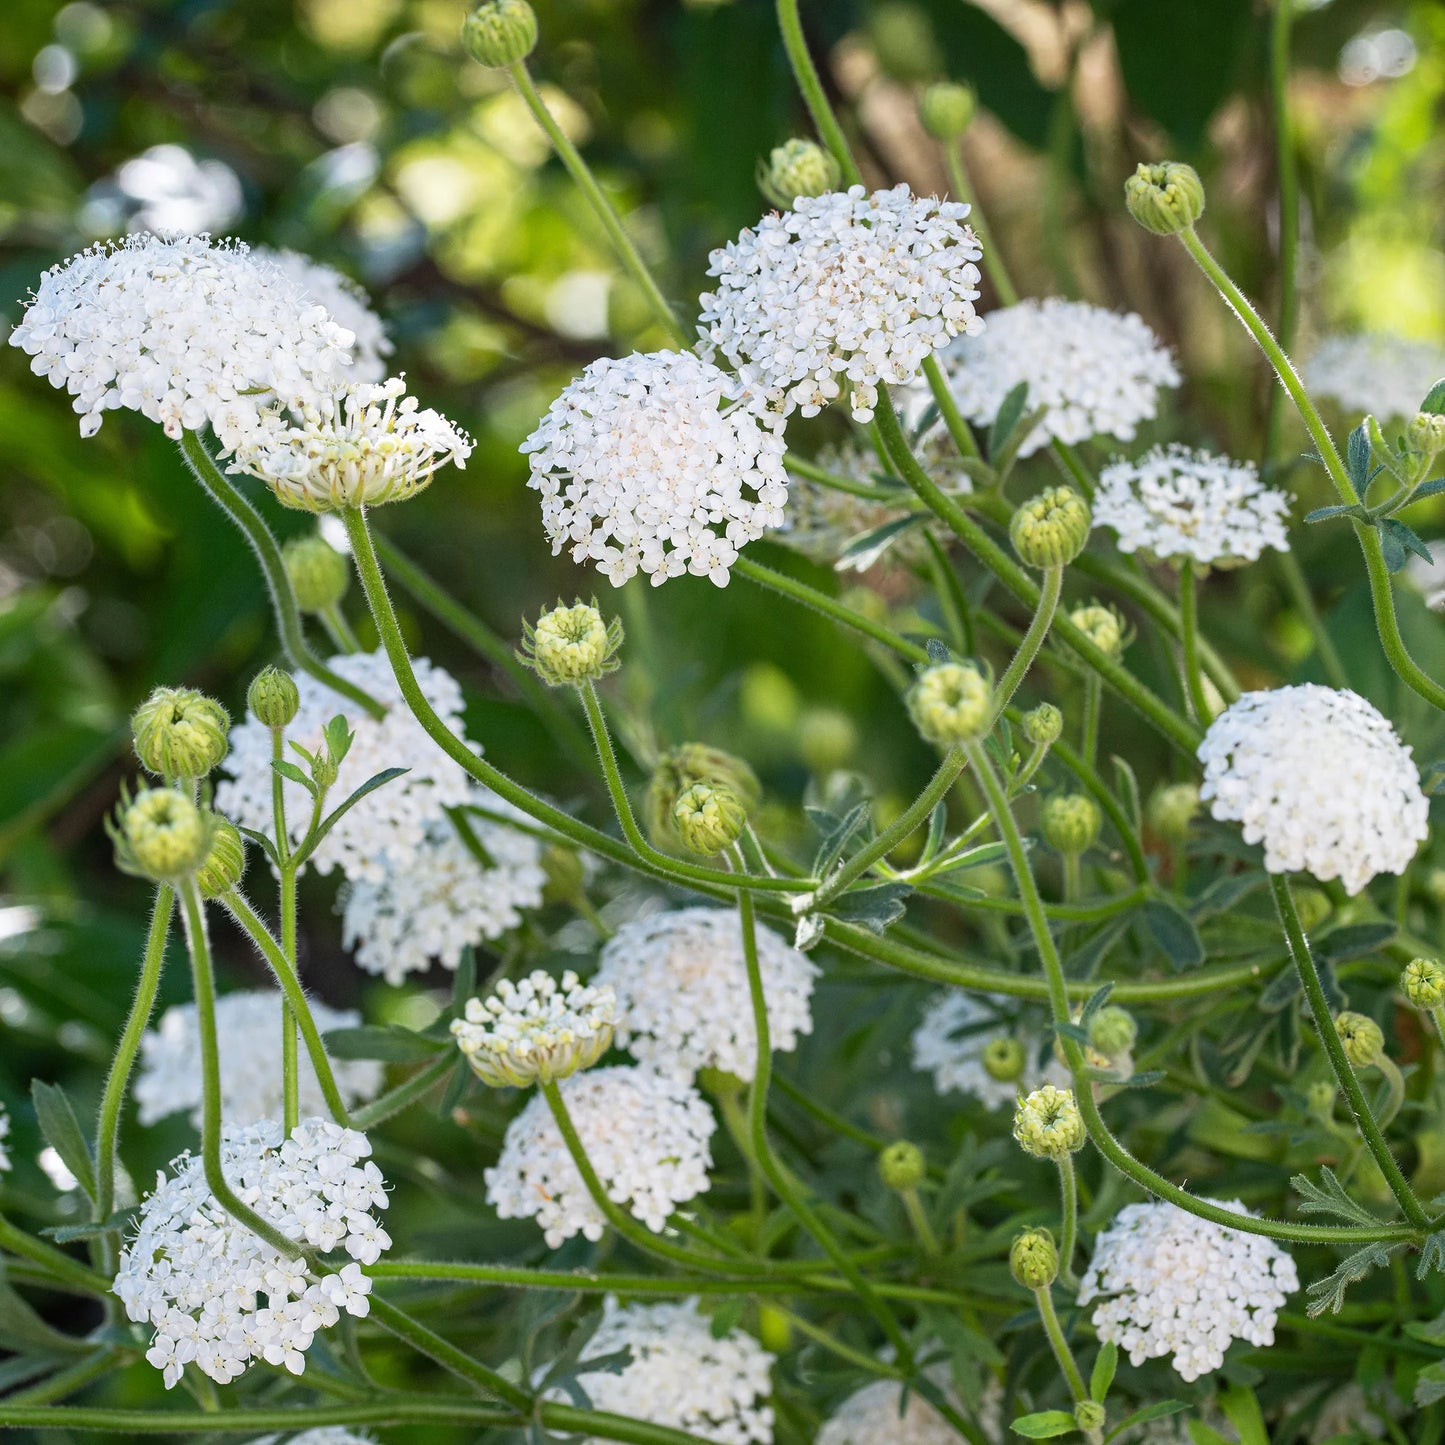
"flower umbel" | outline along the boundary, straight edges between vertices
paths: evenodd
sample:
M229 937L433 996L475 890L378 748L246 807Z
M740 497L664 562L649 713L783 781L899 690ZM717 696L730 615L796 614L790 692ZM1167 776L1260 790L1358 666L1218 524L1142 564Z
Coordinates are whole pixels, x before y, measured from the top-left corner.
M124 794L114 822L105 824L115 846L115 862L122 871L161 882L176 882L191 876L206 861L214 825L189 797L175 789L141 789L133 799Z
M1042 568L1065 565L1075 559L1086 545L1091 524L1089 504L1072 487L1058 486L1049 489L1021 505L1015 512L1010 525L1010 538L1019 557L1028 566Z

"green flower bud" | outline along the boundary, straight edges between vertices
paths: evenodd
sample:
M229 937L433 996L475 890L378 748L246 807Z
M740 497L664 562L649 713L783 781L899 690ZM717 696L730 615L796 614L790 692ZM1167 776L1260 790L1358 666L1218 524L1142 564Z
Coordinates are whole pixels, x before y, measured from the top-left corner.
M1023 1231L1014 1240L1009 1251L1009 1266L1015 1281L1023 1287L1031 1290L1049 1287L1057 1277L1059 1265L1058 1252L1053 1237L1047 1229L1037 1228Z
M116 849L116 865L123 871L159 882L176 883L190 876L205 862L209 850L211 826L195 803L184 793L168 788L140 790L133 799L123 795L114 823L106 823Z
M1117 660L1122 654L1125 643L1125 625L1119 613L1109 606L1096 603L1076 608L1068 614L1070 622L1088 637L1090 641L1112 660Z
M747 810L735 792L724 784L695 783L682 792L673 807L672 820L675 831L689 851L711 858L738 840L746 826Z
M1306 1091L1307 1108L1312 1115L1327 1121L1332 1118L1338 1092L1334 1083L1326 1080L1316 1080L1309 1085Z
M1129 1054L1132 1050L1137 1039L1137 1023L1131 1014L1121 1006L1107 1004L1095 1011L1088 1024L1089 1047L1110 1060Z
M982 1050L981 1061L985 1070L992 1079L1000 1083L1015 1082L1023 1077L1027 1061L1026 1052L1023 1045L1016 1039L1007 1036L990 1039Z
M961 137L968 129L977 111L977 98L971 87L953 82L944 81L930 85L924 91L919 101L919 117L926 131L939 140L949 140Z
M1445 907L1445 869L1435 868L1430 870L1425 874L1424 883L1425 890L1437 906Z
M683 846L674 822L673 811L681 795L695 783L705 783L730 789L749 815L755 810L761 798L761 789L756 776L746 762L723 751L700 743L686 743L662 755L655 767L644 799L643 810L648 829L655 843L665 847Z
M1092 1400L1083 1400L1076 1404L1074 1412L1075 1421L1080 1431L1086 1433L1100 1430L1106 1421L1106 1411L1103 1405Z
M339 604L346 593L350 580L350 561L316 532L286 541L282 549L283 561L299 608L306 613L321 613Z
M1406 438L1409 445L1414 451L1433 455L1445 449L1445 415L1429 412L1419 412L1411 419L1406 428Z
M793 1328L789 1316L777 1307L764 1303L759 1303L757 1311L758 1338L767 1351L776 1356L786 1354L793 1342Z
M839 164L829 152L813 141L794 138L772 149L766 164L759 163L756 174L757 184L766 199L781 210L790 210L798 198L819 196L837 189L841 176Z
M584 888L585 870L580 854L569 846L553 843L543 850L541 864L546 879L543 890L544 903L568 903L578 898Z
M619 666L616 656L624 636L620 619L605 623L595 603L583 604L579 601L569 608L561 604L541 614L535 628L524 621L524 643L518 654L550 686L559 686L597 680Z
M227 893L239 884L245 869L245 843L239 831L229 820L213 814L209 849L196 875L196 882L203 898L212 899Z
M1335 1018L1335 1026L1346 1056L1352 1065L1361 1068L1375 1064L1384 1052L1384 1035L1379 1025L1366 1015L1351 1011L1343 1011Z
M290 674L275 666L269 666L256 675L248 689L247 702L252 715L265 726L274 729L286 728L293 721L299 709L300 700L297 684Z
M155 689L131 717L135 754L148 772L169 780L194 780L205 776L227 755L230 718L223 705L192 689L163 687Z
M1191 823L1198 811L1200 800L1198 784L1185 782L1162 787L1153 794L1148 805L1148 817L1151 826L1160 837L1171 843L1182 843L1186 837Z
M1026 565L1040 569L1068 564L1082 552L1087 542L1091 526L1091 513L1085 498L1069 486L1058 486L1049 489L1021 505L1014 514L1010 528L1010 536L1016 553Z
M1097 840L1101 828L1102 818L1098 805L1088 796L1081 793L1054 796L1045 802L1041 810L1041 828L1046 842L1057 851L1067 856L1080 856Z
M926 1178L927 1170L924 1154L918 1146L906 1140L900 1140L884 1148L878 1155L878 1168L881 1179L888 1188L901 1193L913 1190Z
M1411 1004L1420 1009L1433 1009L1445 1001L1445 971L1437 960L1417 957L1408 964L1402 973L1401 986Z
M463 47L472 58L488 68L506 68L525 59L535 47L538 39L538 25L535 13L527 0L482 0L464 21L461 34Z
M1024 736L1029 743L1038 747L1049 747L1062 736L1063 718L1061 711L1051 703L1042 703L1024 715L1022 721Z
M1172 162L1153 164L1141 163L1125 185L1126 206L1131 216L1146 229L1158 235L1174 235L1192 227L1206 208L1204 189L1196 171L1188 165Z
M1018 1102L1013 1123L1013 1135L1024 1151L1036 1157L1057 1161L1082 1148L1088 1136L1073 1091L1045 1084Z
M923 670L908 695L907 703L910 714L920 734L929 741L944 747L950 747L978 740L986 733L992 721L992 686L975 665L948 662L933 665Z
M1291 888L1302 928L1308 933L1318 927L1329 917L1333 910L1333 905L1328 894L1321 889L1303 885Z

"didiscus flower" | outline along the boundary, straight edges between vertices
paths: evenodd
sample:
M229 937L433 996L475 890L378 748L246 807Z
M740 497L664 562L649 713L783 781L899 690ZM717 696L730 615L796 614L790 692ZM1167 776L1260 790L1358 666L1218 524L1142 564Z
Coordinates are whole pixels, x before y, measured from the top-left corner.
M361 382L381 382L387 375L386 359L395 350L381 319L372 308L369 297L358 283L325 263L293 250L257 247L254 254L274 263L299 286L310 300L324 307L334 322L353 333L352 360L345 372L346 380Z
M1333 400L1352 414L1372 414L1382 421L1412 417L1435 383L1445 378L1445 348L1434 342L1408 340L1391 334L1366 334L1327 337L1303 364L1303 378L1311 393Z
M1271 873L1307 872L1323 882L1339 878L1349 893L1357 893L1378 873L1402 873L1427 835L1429 806L1409 747L1400 742L1389 721L1358 694L1311 683L1244 694L1212 722L1197 753L1206 770L1200 794L1216 819L1242 822L1245 842L1265 845L1264 867Z
M791 211L770 215L710 256L709 275L717 278L716 291L701 296L700 334L707 352L720 351L775 412L814 415L849 386L852 415L858 422L872 419L879 387L906 383L916 376L925 359L957 335L982 329L973 305L978 296L980 245L966 222L967 204L915 197L902 185L868 194L861 185L815 197L799 197Z

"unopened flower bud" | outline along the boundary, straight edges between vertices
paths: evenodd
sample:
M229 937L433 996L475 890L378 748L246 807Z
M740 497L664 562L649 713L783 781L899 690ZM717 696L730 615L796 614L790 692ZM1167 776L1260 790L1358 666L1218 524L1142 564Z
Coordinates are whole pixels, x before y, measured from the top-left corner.
M1106 1411L1103 1405L1090 1399L1077 1403L1074 1410L1075 1423L1080 1431L1086 1433L1100 1430L1106 1421Z
M1063 733L1063 717L1061 711L1051 703L1041 703L1022 717L1022 730L1027 741L1037 747L1052 746Z
M1401 986L1411 1004L1420 1009L1433 1009L1445 1001L1445 971L1437 960L1417 957L1408 964L1402 973Z
M229 820L213 814L209 849L196 875L196 884L203 898L210 899L218 897L232 890L239 884L245 869L245 843L239 831Z
M1088 1024L1088 1039L1090 1048L1110 1060L1127 1055L1131 1052L1137 1039L1137 1024L1133 1016L1121 1006L1106 1005L1095 1011Z
M704 783L729 789L741 803L746 813L751 814L760 802L761 790L757 777L746 762L720 749L697 743L686 743L666 752L655 766L644 801L643 813L654 842L664 846L679 846L681 842L672 814L681 795L695 783Z
M525 59L535 47L538 39L538 23L531 5L525 0L482 0L463 21L462 46L471 57L487 68L506 68Z
M976 741L986 733L992 720L993 698L991 685L980 670L971 664L947 662L928 666L919 676L908 696L908 708L917 729L925 739L941 746L950 747Z
M759 188L768 201L782 210L790 210L799 197L816 197L837 189L841 176L839 164L829 152L813 141L794 138L772 149L766 164L759 163L756 177Z
M116 823L107 827L116 846L116 863L123 871L170 884L191 876L207 858L210 830L198 806L183 793L173 789L142 789L133 799L124 798L117 812Z
M300 701L297 684L290 674L275 666L268 666L255 676L248 690L247 701L252 715L265 726L272 729L286 728L294 719L299 709Z
M136 756L149 772L169 780L194 780L205 776L227 755L230 718L223 705L192 689L160 687L132 715L132 732Z
M1153 164L1141 163L1125 185L1126 205L1132 217L1149 231L1159 235L1174 235L1192 227L1206 208L1204 189L1196 171L1187 165L1170 161Z
M1088 1136L1073 1091L1046 1083L1018 1102L1013 1123L1013 1133L1016 1140L1025 1151L1033 1156L1057 1161L1082 1148Z
M1346 1056L1352 1065L1361 1068L1375 1064L1382 1055L1384 1047L1383 1032L1378 1024L1366 1015L1352 1011L1343 1011L1335 1018L1335 1026Z
M925 129L931 136L944 141L961 137L968 129L977 111L977 98L972 88L955 82L944 81L932 84L925 89L919 101L919 117Z
M1025 1288L1032 1290L1050 1287L1057 1277L1059 1265L1058 1251L1051 1233L1047 1229L1037 1228L1023 1231L1014 1240L1009 1251L1009 1266L1015 1281Z
M1091 513L1087 503L1080 493L1068 486L1056 486L1048 489L1020 506L1014 514L1010 528L1010 536L1016 553L1026 565L1040 569L1068 564L1082 552L1087 542L1091 526Z
M1148 805L1149 824L1159 836L1169 843L1182 843L1186 837L1191 823L1199 810L1200 797L1198 784L1185 782L1162 787L1153 794Z
M695 783L682 792L673 807L672 820L675 831L688 850L708 858L716 855L738 840L747 824L747 811L737 794L724 784Z
M1097 840L1101 828L1102 818L1099 808L1092 798L1084 794L1065 794L1048 799L1043 805L1040 816L1042 832L1046 842L1057 851L1067 856L1080 856Z
M1409 445L1415 451L1433 455L1445 449L1445 415L1429 412L1419 412L1411 419L1406 428L1406 438Z
M985 1045L981 1055L981 1061L986 1072L993 1080L1003 1083L1014 1082L1023 1077L1027 1061L1026 1051L1021 1043L1012 1037L1003 1036L990 1039Z
M1125 639L1124 623L1118 612L1109 606L1095 603L1078 607L1069 613L1069 621L1088 637L1090 641L1112 660L1116 660L1122 655Z
M888 1188L901 1193L913 1190L926 1178L927 1170L926 1161L922 1151L917 1145L905 1140L900 1140L884 1148L878 1155L878 1168L881 1179Z
M546 879L543 890L544 903L569 903L577 899L582 892L585 882L585 868L580 854L569 846L553 843L543 849L541 864Z
M303 612L322 613L338 605L346 593L350 579L350 564L347 558L335 549L317 532L288 540L282 548L283 561L298 606Z
M535 627L524 622L524 644L518 655L535 670L544 682L552 686L575 685L599 679L619 666L616 656L623 639L621 620L616 618L606 624L595 603L584 604L579 601L570 607L560 604L542 613Z
M1332 1117L1338 1094L1337 1088L1333 1082L1321 1079L1311 1083L1306 1090L1307 1108L1311 1114L1327 1121Z

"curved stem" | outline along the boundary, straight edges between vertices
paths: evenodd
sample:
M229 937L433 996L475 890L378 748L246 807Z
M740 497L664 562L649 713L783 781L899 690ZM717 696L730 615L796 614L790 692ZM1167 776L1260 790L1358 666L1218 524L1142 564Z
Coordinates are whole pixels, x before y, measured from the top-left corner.
M809 53L801 25L797 0L777 0L776 8L779 27L790 66L820 139L838 162L846 185L862 184L862 177L853 158L841 128L828 102L820 78Z
M1067 1288L1074 1288L1078 1285L1072 1267L1077 1238L1078 1206L1077 1182L1072 1155L1066 1153L1056 1160L1060 1179L1061 1201L1061 1230L1059 1250L1061 1279Z
M1202 726L1207 726L1211 720L1212 711L1205 695L1199 661L1197 599L1197 575L1193 560L1185 559L1179 573L1182 660L1186 692L1196 720Z
M930 353L922 364L922 371L946 429L961 457L981 459L979 449L967 422L962 416L936 355Z
M531 1410L532 1398L528 1392L459 1349L388 1301L373 1295L370 1299L370 1316L385 1329L462 1380L487 1392L520 1411Z
M32 1262L60 1284L81 1294L109 1297L112 1280L87 1267L63 1251L44 1241L31 1237L0 1214L0 1253L7 1253Z
M991 725L1001 716L1036 658L1054 620L1062 590L1063 566L1045 568L1030 625L1004 673L995 683Z
M1051 1349L1076 1405L1090 1398L1081 1374L1074 1360L1053 1305L1050 1287L1041 1287L1033 1291L1045 1333ZM1090 1445L1098 1445L1103 1433L1097 1428L1083 1432Z
M291 665L303 671L364 709L371 717L381 718L386 708L359 687L333 672L311 652L304 636L300 614L279 547L260 513L224 474L195 432L183 431L179 450L197 481L238 527L255 552L270 595L282 649Z
M292 854L286 821L283 779L273 766L272 781L274 835L279 861L279 908L281 923L281 950L288 965L289 974L295 977L297 957L297 869ZM299 1077L296 1018L288 1001L283 997L280 1013L282 1051L283 1127L288 1138L299 1123ZM273 747L273 763L284 759L284 728L273 728L271 732Z

